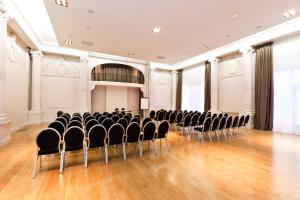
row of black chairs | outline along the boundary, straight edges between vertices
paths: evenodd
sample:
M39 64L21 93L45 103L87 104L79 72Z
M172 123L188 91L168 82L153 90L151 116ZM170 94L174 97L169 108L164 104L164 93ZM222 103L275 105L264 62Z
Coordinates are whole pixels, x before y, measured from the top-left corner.
M78 113L74 113L72 117L67 113L65 113L58 118L53 122L49 124L49 127L41 131L36 138L36 143L38 148L35 158L34 164L33 179L36 175L36 164L39 157L40 159L40 167L42 163L42 159L41 156L60 153L60 172L62 173L64 167L65 155L66 152L81 150L83 151L84 165L87 166L88 158L88 150L98 148L104 147L105 158L105 162L108 163L108 146L122 145L124 161L126 158L126 144L135 143L139 145L140 155L142 157L143 150L142 145L144 141L148 141L148 146L151 140L154 145L155 154L157 151L155 141L165 139L168 148L167 136L169 128L169 124L168 121L162 121L156 130L156 124L149 118L145 118L141 125L139 116L137 115L130 119L126 116L132 117L129 115L125 114L122 118L116 119L115 115L110 116L109 113L102 113L97 121L96 118L99 114L92 115L89 113L84 113L82 116Z

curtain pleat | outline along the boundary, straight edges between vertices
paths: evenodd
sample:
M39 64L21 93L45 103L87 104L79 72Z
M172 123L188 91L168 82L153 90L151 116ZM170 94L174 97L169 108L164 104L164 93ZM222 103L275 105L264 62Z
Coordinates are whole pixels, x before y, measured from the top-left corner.
M182 70L178 70L177 79L176 97L176 108L177 110L181 110L182 98L182 72L183 72Z
M268 43L255 48L256 50L255 74L255 108L256 112L255 121L255 128L261 130L272 130L273 126L273 108L274 104L273 100L274 96L273 81L273 70L272 47L272 43Z
M205 76L204 93L204 111L208 112L211 108L211 63L207 61L206 63L205 61Z

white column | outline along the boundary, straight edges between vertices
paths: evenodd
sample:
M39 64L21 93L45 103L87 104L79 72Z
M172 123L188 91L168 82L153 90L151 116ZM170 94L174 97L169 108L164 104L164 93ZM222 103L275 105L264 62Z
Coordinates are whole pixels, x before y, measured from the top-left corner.
M252 117L249 119L251 119L249 124L252 126L253 124L253 120L255 113L255 59L254 61L255 55L254 50L250 47L240 50L242 57L243 77L243 86L244 90L243 95L243 107L242 114L248 114Z
M9 132L9 127L11 123L11 121L6 114L6 81L7 55L8 57L7 48L7 26L8 16L1 1L0 2L0 54L0 146L2 146L6 144L10 141L11 138Z
M88 58L82 57L80 59L81 66L80 73L80 93L79 91L80 97L80 112L83 113L88 111L88 75L89 77L88 71L89 67L88 66L89 62Z
M210 64L211 62L211 112L215 112L213 113L219 112L218 100L219 92L219 61L217 58L214 58L209 60Z
M42 75L42 57L43 55L41 51L32 51L30 52L32 59L32 75L31 102L31 108L29 112L29 122L32 123L41 123L42 121L41 99Z
M177 76L178 72L175 70L174 70L171 72L172 76L172 110L175 110L176 108L176 100L177 84Z

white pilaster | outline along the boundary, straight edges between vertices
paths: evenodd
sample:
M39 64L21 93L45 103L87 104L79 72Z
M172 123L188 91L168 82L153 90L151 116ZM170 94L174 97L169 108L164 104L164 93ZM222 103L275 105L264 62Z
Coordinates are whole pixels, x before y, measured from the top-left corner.
M211 62L211 112L217 113L218 112L219 112L218 100L219 92L219 61L217 58L214 58L209 60L210 64Z
M0 146L2 146L6 144L10 141L11 137L9 133L9 127L11 123L11 121L6 114L6 81L7 55L8 57L7 48L7 26L8 16L4 6L2 2L0 0L0 50L1 48L0 55Z
M175 110L176 108L176 99L177 83L177 76L178 72L175 70L174 70L171 72L172 76L172 110Z
M84 57L81 57L80 60L81 65L80 74L80 93L79 91L80 97L80 108L79 112L83 113L88 111L88 79L89 73L88 75L89 67L89 62L88 58Z
M243 95L243 107L242 114L249 114L250 116L250 126L253 126L253 120L255 113L255 62L254 57L255 59L255 54L253 48L252 49L251 47L240 50L242 57L242 63L244 80L243 85L244 90Z
M32 51L30 52L32 59L32 82L31 95L32 93L31 100L31 108L29 112L29 123L41 123L42 119L41 102L41 91L42 83L41 85L42 79L42 57L43 55L41 51Z

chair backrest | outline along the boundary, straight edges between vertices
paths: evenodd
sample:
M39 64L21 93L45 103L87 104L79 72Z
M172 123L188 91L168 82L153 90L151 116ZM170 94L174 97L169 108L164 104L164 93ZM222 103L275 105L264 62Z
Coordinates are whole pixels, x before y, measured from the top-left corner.
M212 118L213 121L218 115L216 113L214 114L213 114L211 118Z
M62 117L60 118L64 118L67 122L68 124L70 120L70 117L68 115L64 114L60 116Z
M94 112L93 115L96 119L96 116L100 114L99 112Z
M129 143L135 142L139 141L140 138L141 128L139 124L135 122L129 124L126 130L126 142Z
M92 114L88 112L84 112L86 113L83 113L83 118L85 118L85 117L90 115Z
M138 118L141 119L141 116L139 115L134 115L134 118Z
M58 121L59 121L64 124L65 127L67 127L67 124L70 122L68 121L64 118L63 117L59 117L55 120Z
M226 121L226 125L225 128L231 128L232 122L232 116L229 116Z
M108 134L108 144L111 145L117 144L121 144L125 141L123 141L125 134L125 132L123 126L121 124L115 123L117 124L113 124L109 129Z
M154 119L155 115L155 111L153 110L151 110L149 114L149 117L152 119Z
M211 118L211 112L207 112L206 114L206 118Z
M131 121L131 117L127 114L122 117L126 119L128 123Z
M218 116L219 119L222 119L223 115L221 112Z
M153 121L149 121L151 122L146 123L143 129L143 140L151 140L155 138L156 125L155 124Z
M60 135L62 137L65 131L65 127L63 123L59 121L55 121L51 123L48 125L48 128L52 128L56 130Z
M115 123L121 118L117 115L112 116L111 118L114 122Z
M136 123L140 124L140 119L136 117L135 117L131 119L130 123L136 122Z
M239 120L239 116L235 116L232 123L232 128L236 128L238 125Z
M212 122L211 129L211 131L216 131L218 129L220 120L218 117L215 117Z
M169 117L170 118L166 120L169 120L169 124L173 124L175 121L176 117L176 113L174 112L172 112Z
M43 130L37 135L36 142L37 146L45 153L43 154L49 154L53 153L53 149L57 149L57 152L60 152L60 144L61 138L59 132L52 128L48 128Z
M121 118L116 122L122 125L124 129L125 131L128 125L128 123L126 119L125 118Z
M169 129L169 125L168 121L165 120L161 122L159 126L157 131L157 135L156 138L163 138L167 137L167 136Z
M243 116L241 116L238 123L238 127L239 127L243 126L245 118L244 114Z
M84 120L85 124L86 125L89 121L94 120L98 121L92 116L90 117L92 118L88 117L86 118L88 119Z
M68 123L67 128L73 127L74 126L82 128L82 123L80 121L76 120L71 120L69 124Z
M122 113L121 113L116 114L120 117L118 118L121 118L125 115Z
M89 138L88 148L91 148L100 147L104 146L106 137L107 136L107 132L104 126L97 124L93 126L92 126L88 132L88 140Z
M132 114L129 112L126 114L130 116L130 118L132 118Z
M82 118L76 115L77 116L73 116L70 121L72 121L76 120L81 122L82 120Z
M99 124L99 122L97 120L93 119L92 119L88 121L85 127L85 128L88 133L90 129L95 125Z
M142 122L142 126L143 128L146 124L147 123L150 121L152 121L150 117L145 118Z
M104 114L105 116L109 113L107 112L103 112L103 116Z
M161 121L164 120L164 111L160 111L158 114L157 119L157 121Z
M228 117L228 113L226 113L223 115L227 118Z
M69 128L68 128L64 134L64 140L65 150L68 151L76 150L84 148L83 147L84 137L84 133L82 129L79 127L74 126Z
M165 120L168 120L169 122L169 118L172 112L173 111L168 111L167 113L166 111Z
M197 125L202 126L204 123L206 117L206 113L202 113L198 119Z
M114 115L112 113L108 113L106 116L109 118L110 118Z
M211 122L211 118L206 118L203 124L203 127L202 132L206 132L210 130L212 121Z
M183 126L186 127L190 125L191 120L191 116L192 115L188 114L184 117L183 124Z
M98 113L94 116L97 121L98 121L98 119L103 115L100 113Z
M223 116L220 121L219 124L219 130L223 130L224 129L226 124L226 119L228 119L224 116Z
M248 114L245 118L243 126L246 126L249 122L250 116Z
M102 124L102 122L106 119L108 118L104 115L103 115L99 117L97 121L100 123L98 124Z
M176 123L180 123L181 122L183 117L183 113L182 112L178 112L176 116Z
M72 117L80 117L78 118L82 119L82 117L80 113L74 113Z
M94 119L94 116L90 114L86 114L88 115L83 116L83 119L86 123L86 119L89 117L93 117Z
M192 126L196 126L198 121L198 117L199 118L197 114L194 114L191 119L191 121L190 125Z
M110 127L114 124L113 120L111 118L107 118L102 122L101 126L102 124L106 129L108 131Z

